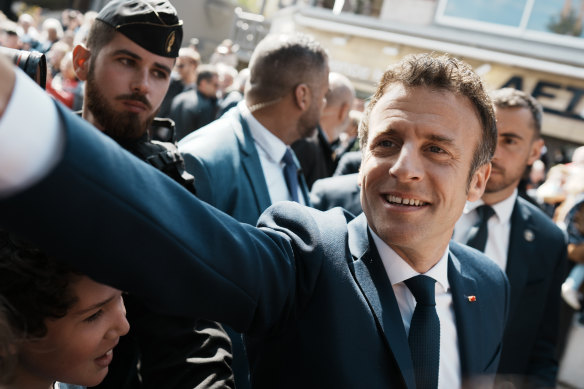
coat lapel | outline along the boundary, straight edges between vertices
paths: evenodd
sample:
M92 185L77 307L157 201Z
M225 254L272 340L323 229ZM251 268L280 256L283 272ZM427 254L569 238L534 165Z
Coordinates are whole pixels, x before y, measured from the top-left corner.
M483 326L480 309L481 303L481 297L477 292L477 284L475 279L465 274L460 262L450 250L448 265L448 278L450 285L453 305L456 321L462 377L469 376L481 372L481 364L475 357L483 354L480 330Z
M254 193L258 210L258 215L271 205L271 200L261 165L260 159L247 123L238 110L233 110L241 126L235 126L235 133L238 140L242 158L241 162L243 170L248 177L251 184L251 189Z
M511 295L510 308L509 312L515 312L519 303L518 297L525 286L528 278L529 273L525 258L534 258L536 249L535 240L535 234L536 228L531 221L530 212L529 208L522 205L518 197L511 216L511 229L509 241L508 260L507 259L506 273L511 285Z
M376 248L369 235L366 218L363 213L349 224L349 249L354 259L353 268L355 278L371 309L377 324L402 373L402 377L407 388L415 389L415 382L411 357L406 335L398 305L390 282Z

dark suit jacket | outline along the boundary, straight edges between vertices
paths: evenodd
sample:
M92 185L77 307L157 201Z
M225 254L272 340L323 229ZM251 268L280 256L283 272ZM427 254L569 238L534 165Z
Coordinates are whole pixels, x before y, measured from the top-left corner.
M255 225L261 213L272 204L258 153L247 123L240 113L239 109L235 107L218 120L186 137L178 147L184 158L187 171L195 176L195 187L199 198L242 222ZM237 388L242 389L249 388L247 362L243 343L239 334L227 327L233 346L233 368ZM299 181L305 201L309 205L308 190L302 174L299 174Z
M179 150L184 158L187 171L195 176L195 185L197 193L197 197L230 215L239 221L255 225L260 214L272 204L258 153L247 123L241 115L239 109L235 107L219 119L204 128L191 134L179 143ZM300 175L299 180L304 199L309 204L308 192L304 178Z
M351 174L354 173L358 173L360 168L362 157L362 151L351 151L342 155L334 172L334 176Z
M309 189L310 190L314 182L319 179L332 176L338 162L334 151L331 145L326 138L320 125L314 135L308 138L299 139L291 145L299 161Z
M526 376L530 377L526 388L544 387L555 388L557 371L556 347L557 343L560 300L560 287L566 275L566 253L564 235L545 213L522 198L517 198L511 218L511 231L506 272L511 286L511 298L509 319L505 333L499 373Z
M208 98L197 90L186 90L173 98L169 114L168 116L175 122L176 139L180 140L190 133L212 122L216 118L217 108L217 98Z
M312 187L310 195L312 206L323 211L337 207L341 207L348 211L354 215L358 215L362 212L362 208L360 200L360 187L358 184L358 173L345 175L335 176L317 180Z
M352 221L338 208L325 213L290 202L282 202L266 211L257 228L237 221L196 198L169 178L135 158L81 120L64 111L66 138L62 157L46 178L22 193L0 200L0 224L27 238L96 279L140 296L162 312L208 318L226 323L247 334L252 368L252 382L255 388L414 388L413 368L402 321L393 291L368 230L364 214ZM505 275L497 266L477 251L452 243L449 254L448 273L458 334L463 378L493 374L497 368L508 307L508 285Z

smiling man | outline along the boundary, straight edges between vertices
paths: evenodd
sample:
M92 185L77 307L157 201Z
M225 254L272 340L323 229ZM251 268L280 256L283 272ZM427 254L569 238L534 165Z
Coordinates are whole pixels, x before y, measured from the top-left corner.
M355 218L338 208L324 213L294 202L279 202L261 215L257 228L238 221L195 198L170 181L134 161L69 116L42 127L41 134L65 147L63 157L50 158L33 177L42 176L40 184L30 184L30 173L8 184L11 174L0 171L0 196L0 223L23 233L99 280L128 290L175 314L210 318L225 323L245 334L253 388L428 388L491 387L497 367L508 309L509 289L504 272L482 254L449 240L466 201L478 201L484 190L496 141L496 129L492 105L480 79L467 64L448 56L410 55L387 70L369 106L360 134L364 155L360 176L364 213ZM19 153L11 156L4 153L19 143L10 124L25 88L20 72L12 102L0 123L0 163L16 163L28 171L29 158ZM98 158L90 170L75 159L92 160L107 146L107 157ZM46 237L46 232L68 237L67 244L58 245ZM108 238L119 234L133 237L122 245ZM162 253L167 253L172 265L161 271ZM166 199L162 210L151 205L160 198ZM171 278L173 287L152 287ZM18 209L26 209L30 215L23 222ZM14 81L7 80L2 102ZM86 250L94 246L98 235L99 250ZM88 208L89 216L75 211ZM10 195L24 186L29 190ZM65 191L58 183L68 183Z
M526 168L539 158L543 142L541 132L543 109L536 99L524 92L509 87L492 92L498 128L498 142L492 162L492 171L481 200L468 204L455 230L454 239L483 251L506 272L512 289L509 321L506 328L499 373L498 386L506 388L512 383L514 388L555 388L558 366L556 350L558 334L560 298L560 286L565 275L566 251L563 234L543 212L520 197L517 188ZM481 228L481 217L485 209L490 209L487 215L483 238L479 248L477 237Z
M100 11L88 35L87 46L79 45L74 48L73 59L77 76L86 82L82 117L136 156L162 171L194 193L192 177L184 171L184 163L174 144L150 141L149 130L153 124L161 125L155 117L169 87L171 71L178 55L182 37L182 25L173 6L168 1L142 0L113 0ZM218 385L233 386L230 364L230 341L221 326L216 323L162 315L153 311L131 294L125 297L132 329L127 337L121 340L119 357L114 360L110 372L99 388L132 389L146 387L180 388ZM186 360L195 357L200 361L197 365Z

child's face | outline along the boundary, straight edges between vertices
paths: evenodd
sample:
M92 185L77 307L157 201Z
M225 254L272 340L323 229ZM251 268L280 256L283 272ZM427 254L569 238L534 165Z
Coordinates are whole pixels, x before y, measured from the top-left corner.
M31 380L51 382L55 381L88 386L94 386L101 382L106 375L113 356L112 349L117 345L119 338L129 332L129 325L125 316L126 312L120 291L96 282L85 276L80 276L70 287L79 300L74 304L65 317L58 319L50 319L46 321L48 332L42 339L30 340L22 344L19 350L19 374L27 374Z

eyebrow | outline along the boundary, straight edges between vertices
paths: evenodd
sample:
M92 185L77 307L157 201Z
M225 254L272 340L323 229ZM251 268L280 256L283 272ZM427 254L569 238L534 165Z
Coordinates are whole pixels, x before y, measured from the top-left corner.
M105 305L112 301L113 299L117 297L118 296L112 296L102 301L92 305L89 307L79 311L75 312L75 315L82 315L98 308L100 308Z
M448 137L444 136L438 135L433 134L428 137L429 140L440 143L444 144L448 144L452 145L455 143L453 138Z
M523 137L517 134L513 133L508 133L509 132L505 133L500 133L499 136L501 136L510 138L523 139Z
M126 49L119 49L114 52L114 56L115 55L123 54L131 57L137 60L142 60L142 58L138 55L137 54ZM163 64L157 62L156 61L154 65L162 70L167 72L169 75L171 72L171 68Z

